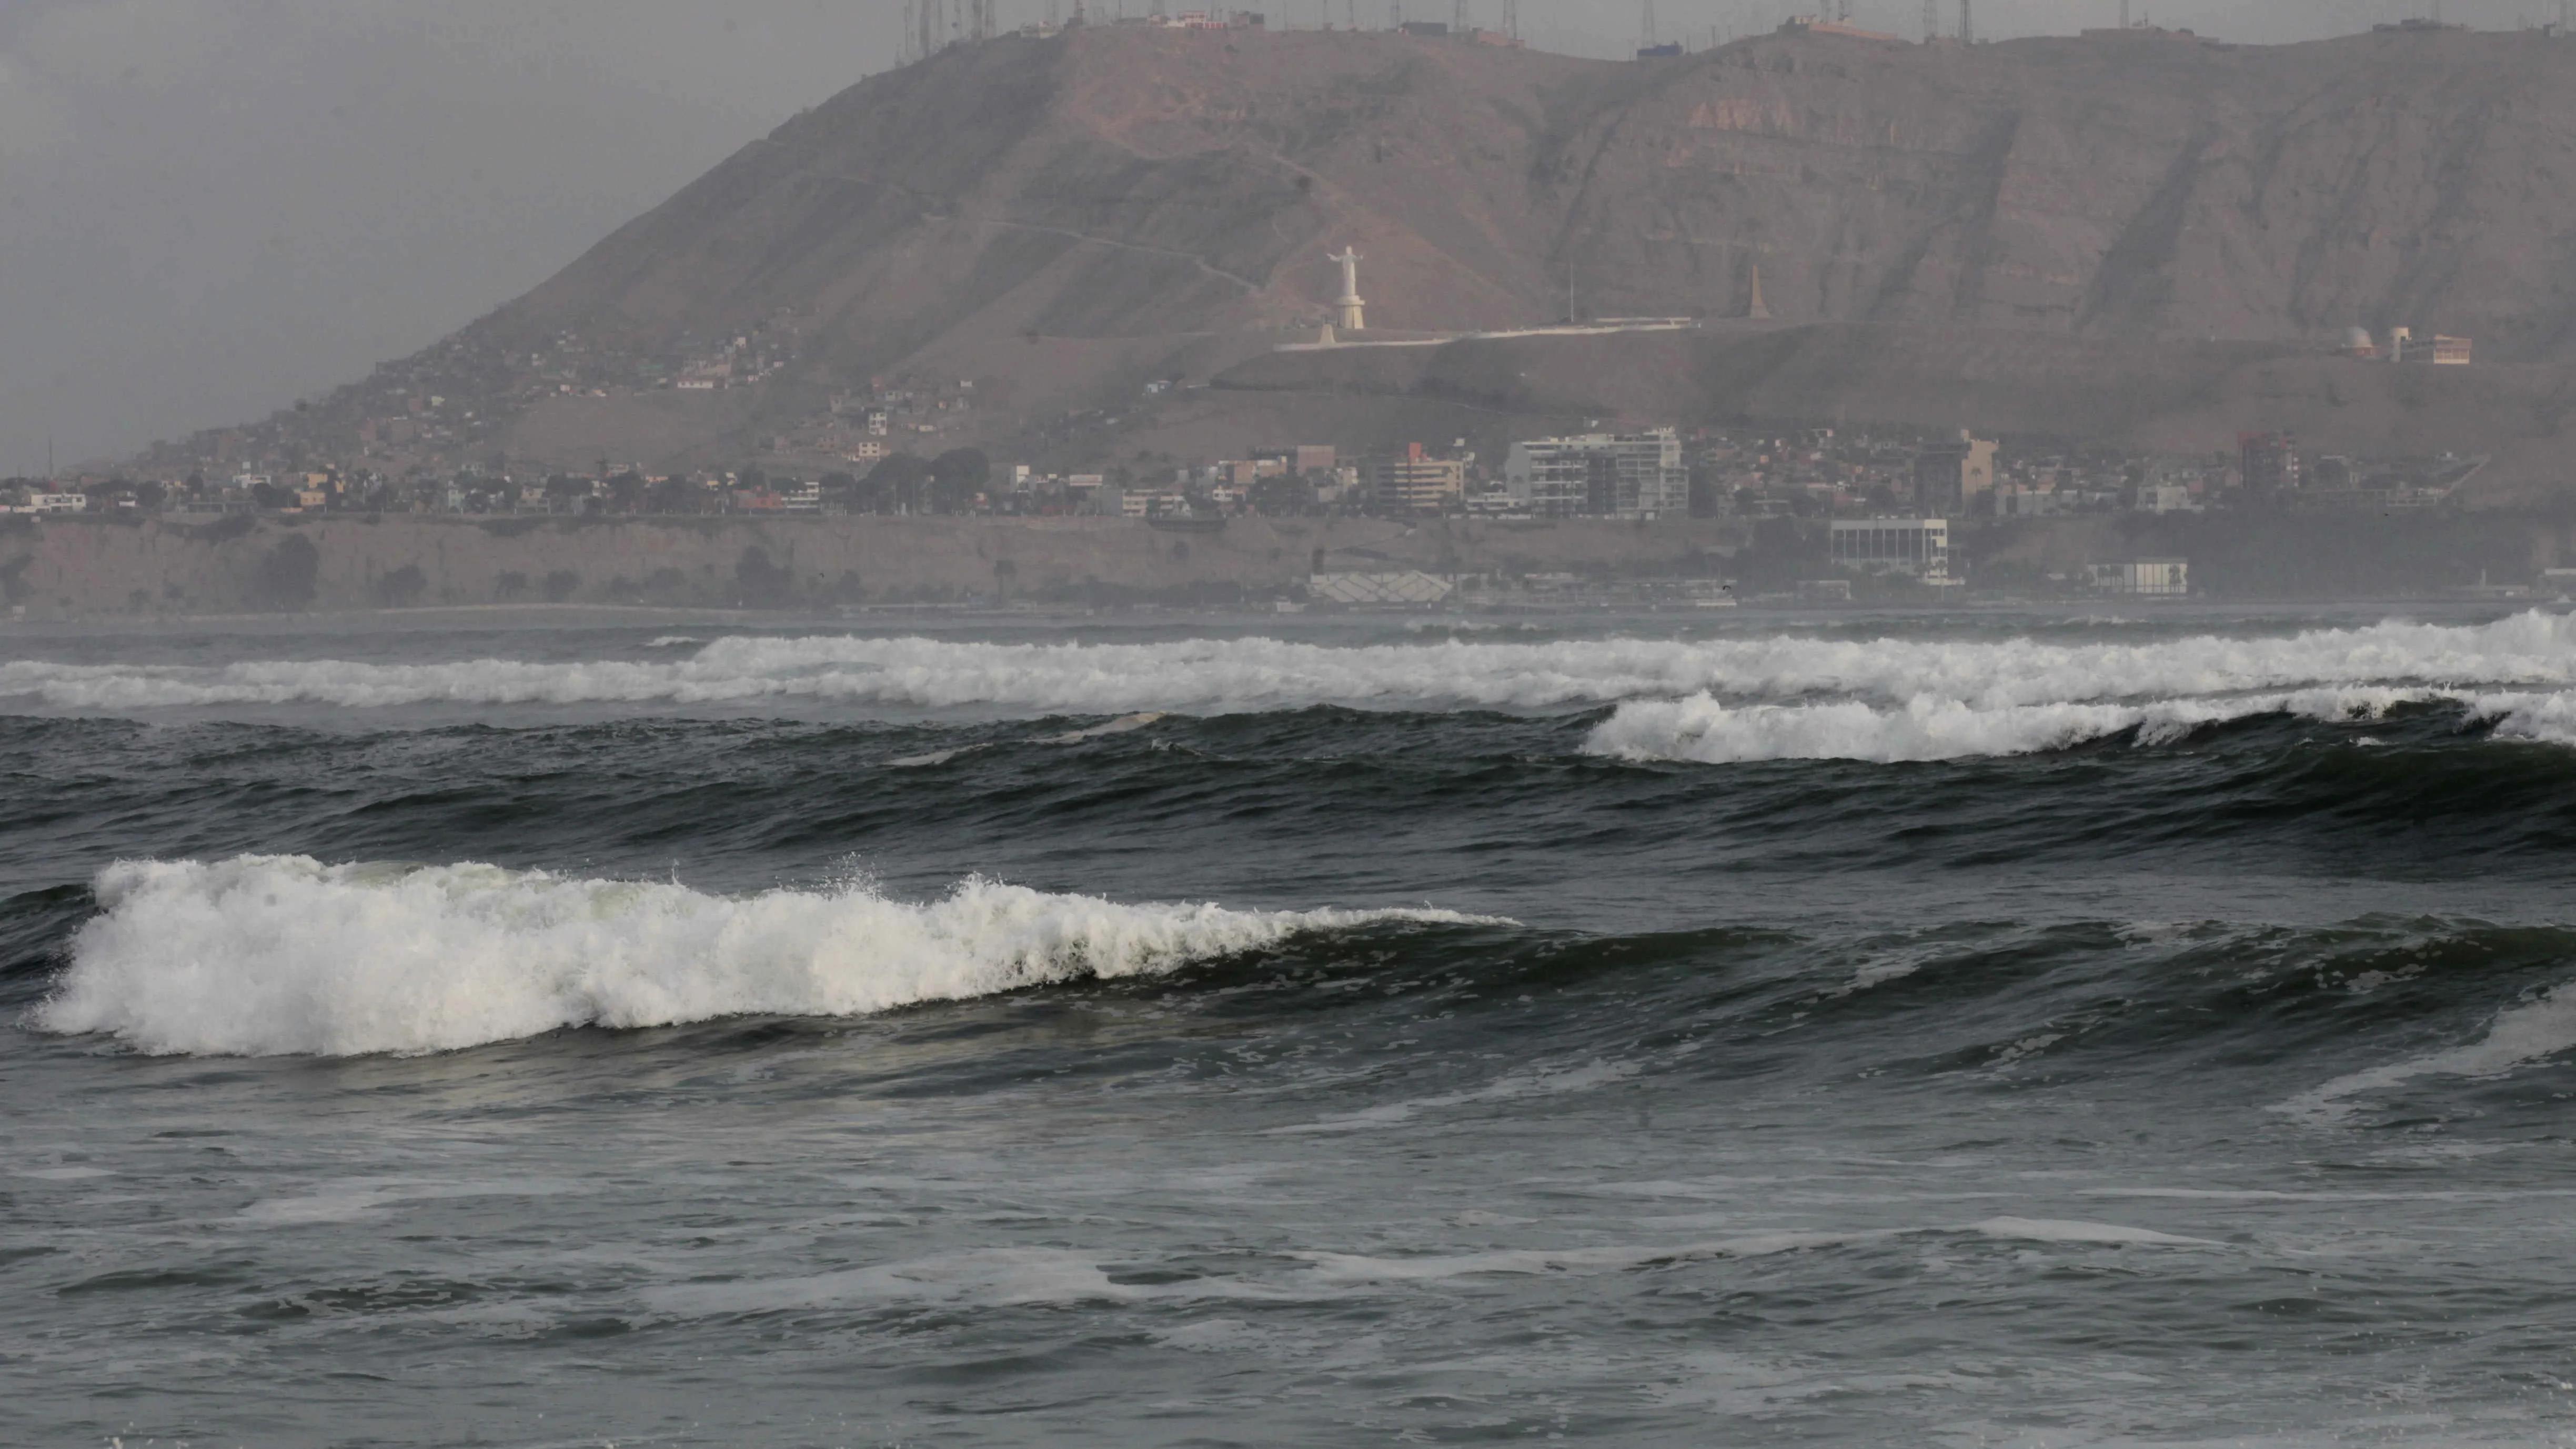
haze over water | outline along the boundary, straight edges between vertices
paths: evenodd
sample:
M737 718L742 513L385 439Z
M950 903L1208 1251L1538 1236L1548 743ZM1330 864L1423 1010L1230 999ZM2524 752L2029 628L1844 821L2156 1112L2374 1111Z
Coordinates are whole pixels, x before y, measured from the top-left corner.
M2557 614L2172 609L2096 613L1592 618L1468 628L1450 622L409 629L289 625L11 633L0 645L0 1283L0 1390L17 1440L261 1445L1719 1443L2556 1445L2576 1437L2567 1130L2576 959L2563 888L2576 842L2576 622Z

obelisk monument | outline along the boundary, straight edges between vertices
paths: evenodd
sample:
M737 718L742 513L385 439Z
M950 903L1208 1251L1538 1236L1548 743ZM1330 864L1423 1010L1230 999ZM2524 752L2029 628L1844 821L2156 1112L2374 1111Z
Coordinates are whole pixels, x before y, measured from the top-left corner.
M1344 333L1365 331L1365 303L1358 292L1358 265L1362 258L1354 249L1347 247L1342 254L1326 258L1341 265L1343 273L1342 295L1334 302L1337 331Z

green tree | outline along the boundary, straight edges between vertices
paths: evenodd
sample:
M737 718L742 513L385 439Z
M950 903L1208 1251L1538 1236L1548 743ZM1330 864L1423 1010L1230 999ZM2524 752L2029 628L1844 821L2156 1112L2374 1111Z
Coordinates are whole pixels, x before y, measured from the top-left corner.
M941 454L930 463L932 506L939 513L963 513L971 511L975 496L989 485L993 470L988 456L974 448L960 448Z
M663 514L677 514L696 512L701 492L683 478L671 476L649 485L648 495L652 511Z
M886 457L872 470L862 486L864 492L872 496L877 511L919 511L925 500L923 496L931 475L931 464L917 456L899 452Z

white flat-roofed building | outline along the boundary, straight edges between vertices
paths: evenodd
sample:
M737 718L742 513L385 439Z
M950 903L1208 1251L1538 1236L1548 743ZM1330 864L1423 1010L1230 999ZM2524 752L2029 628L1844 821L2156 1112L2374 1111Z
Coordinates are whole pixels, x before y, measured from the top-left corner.
M2091 566L2093 585L2099 591L2121 595L2159 597L2184 597L2190 593L2188 561L2179 559L2146 559L2119 563L2098 563Z
M1950 533L1947 519L1878 518L1834 521L1830 526L1829 557L1836 566L1863 573L1907 574L1937 585L1950 584Z
M1358 606L1422 606L1436 604L1448 599L1456 588L1455 581L1414 570L1392 572L1313 574L1308 583L1310 598L1319 602Z
M1369 482L1374 504L1382 512L1403 514L1433 514L1450 512L1463 501L1467 463L1462 459L1433 459L1420 444L1412 444L1404 453L1372 459L1368 466Z
M1690 478L1677 432L1668 428L1636 434L1598 434L1535 440L1515 444L1505 464L1505 487L1512 507L1543 517L1610 516L1641 518L1688 516Z
M31 493L24 511L34 513L70 513L87 511L89 504L87 496L78 492L66 493Z

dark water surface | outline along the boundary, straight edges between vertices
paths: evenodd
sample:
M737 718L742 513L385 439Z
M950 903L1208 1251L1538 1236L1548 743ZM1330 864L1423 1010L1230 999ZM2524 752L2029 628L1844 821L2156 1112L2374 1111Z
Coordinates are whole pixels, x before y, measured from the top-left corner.
M1464 1444L2576 1444L2576 911L2576 624L2547 614L2395 620L2359 613L1599 621L1471 631L1387 623L1132 628L211 630L0 635L0 1442L260 1445Z

